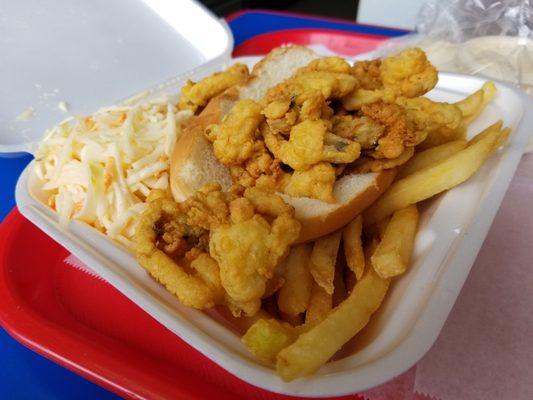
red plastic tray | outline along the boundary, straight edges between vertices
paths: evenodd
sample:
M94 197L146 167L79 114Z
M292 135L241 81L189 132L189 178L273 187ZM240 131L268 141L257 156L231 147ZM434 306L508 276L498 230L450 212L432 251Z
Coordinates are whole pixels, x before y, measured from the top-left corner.
M69 253L23 217L15 208L0 225L0 323L15 339L36 352L104 387L126 398L139 399L204 399L208 398L227 399L295 399L253 387L230 374L190 347L103 280L65 263ZM243 43L235 49L234 55L263 54L284 43L307 44L322 44L333 51L350 56L372 50L384 37L329 30L297 29L260 35ZM361 399L356 394L341 399Z
M242 43L234 49L233 56L258 55L265 54L275 47L287 44L314 45L320 44L326 47L330 50L336 53L347 56L353 56L374 50L381 42L390 38L382 36L327 29L321 29L314 28L310 29L293 29L270 32L258 35Z
M204 399L208 398L227 399L288 399L293 397L278 395L252 386L233 376L199 353L161 325L105 281L64 262L70 253L46 235L14 209L0 226L0 324L18 341L40 354L102 386L126 398L143 399ZM356 395L341 397L345 399L359 399Z

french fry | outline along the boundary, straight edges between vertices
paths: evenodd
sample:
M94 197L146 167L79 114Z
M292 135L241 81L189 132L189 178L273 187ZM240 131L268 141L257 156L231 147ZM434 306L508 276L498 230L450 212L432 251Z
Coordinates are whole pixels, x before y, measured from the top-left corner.
M441 129L430 131L428 135L424 141L418 145L416 147L419 152L453 141L463 139L466 137L467 130L465 124L461 123L458 127L454 129L443 127Z
M465 118L464 121L467 125L477 118L479 114L483 111L495 95L497 91L495 84L491 81L487 81L480 90L483 96L481 102L474 107L470 103L469 105L468 97L459 103L466 102L461 105L457 103L456 104L461 110ZM472 99L472 103L476 103L476 101ZM472 96L476 94L474 93Z
M401 179L434 163L443 160L461 150L467 146L468 142L463 139L459 139L437 146L432 147L424 151L419 152L406 163L401 169L396 178L397 179Z
M335 265L339 248L341 236L341 232L337 231L329 235L320 238L315 241L311 255L310 262L310 271L316 283L322 287L330 296L334 290L334 286L333 282L335 271Z
M335 307L343 301L344 301L347 295L344 279L344 270L346 269L346 265L344 257L341 258L343 259L339 259L336 266L334 281L334 291L332 297L332 307Z
M324 364L350 339L366 326L371 316L380 306L387 292L390 283L390 279L383 279L377 275L373 268L367 268L361 280L357 282L349 297L336 308L323 320L306 332L302 333L296 340L278 353L276 365L278 374L286 381L290 381L300 377L312 374Z
M479 133L468 142L468 146L474 144L488 136L490 136L494 134L494 132L500 131L503 125L503 121L499 120L497 122L484 129L484 130Z
M313 285L309 302L306 313L305 320L305 324L313 323L321 320L325 318L330 311L332 307L332 295L327 293L322 287L315 282Z
M483 89L480 89L466 97L458 102L454 103L460 110L464 118L468 117L475 114L478 109L482 106L484 95Z
M296 340L298 336L298 331L288 324L274 319L260 319L250 327L241 339L250 352L259 359L267 363L273 364L279 351L286 347Z
M402 274L406 271L411 255L419 217L416 205L412 205L404 209L395 212L392 217L385 231L382 239L371 258L371 262L374 269L379 276L384 279L390 278Z
M293 247L283 265L283 277L286 281L279 291L277 300L279 310L283 313L293 317L305 311L307 307L311 293L311 289L313 284L313 278L309 269L309 264L312 248L308 243Z
M361 234L362 234L362 216L360 215L343 228L342 237L343 235L343 244L347 265L355 274L357 280L361 279L365 267L363 250Z
M466 148L443 160L427 167L393 183L389 188L364 214L364 223L370 225L390 215L396 211L426 199L451 188L465 181L473 175L490 155L497 144L504 140L506 135L489 127L483 132L484 136L480 140L473 139Z

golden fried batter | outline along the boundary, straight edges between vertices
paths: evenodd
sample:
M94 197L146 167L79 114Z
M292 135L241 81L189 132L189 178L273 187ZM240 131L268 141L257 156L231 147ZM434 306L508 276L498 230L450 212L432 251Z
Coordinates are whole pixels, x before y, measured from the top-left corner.
M295 171L290 177L287 184L284 188L284 193L294 197L309 197L318 199L327 202L334 203L335 199L333 195L333 189L336 178L336 173L335 168L329 163L325 162L321 162L304 171Z
M412 123L415 129L428 132L434 131L443 128L447 128L453 130L460 128L462 121L462 115L461 111L456 105L444 102L435 102L425 97L411 98L400 97L395 102L405 108L407 117Z
M356 161L351 169L352 172L360 173L379 172L383 170L394 168L401 165L405 163L414 155L415 149L414 147L407 147L404 151L399 157L390 159L384 158L380 158L376 159L369 157L364 157L360 158Z
M247 189L242 197L221 191L219 185L207 185L186 201L179 204L168 198L159 198L151 202L147 211L142 215L136 235L138 261L155 279L161 283L185 305L201 309L211 307L216 304L227 304L236 315L242 311L251 316L259 310L261 297L265 294L267 280L273 277L277 266L299 234L300 224L294 217L294 209L276 195L266 193L258 189Z
M200 227L189 224L186 207L167 198L158 198L149 204L149 208L141 216L135 237L137 245L137 260L156 280L162 284L184 304L191 307L203 309L211 307L223 300L221 286L212 278L213 272L216 268L209 260L210 256L206 253L208 232Z
M306 120L292 127L288 141L272 132L269 128L263 129L263 135L267 146L274 156L295 170L303 171L322 161L327 161L333 163L348 163L353 161L360 155L360 145L350 140L340 137L328 132L326 123L322 120Z
M381 75L384 87L389 88L393 88L398 95L411 98L423 95L433 88L434 88L438 80L438 73L435 67L431 64L422 50L418 48L414 48L404 50L392 56L386 58L382 61L381 70Z
M351 70L351 74L357 78L360 88L368 90L372 90L382 88L383 84L381 76L381 59L374 59L376 60L361 61L355 62Z
M332 131L334 135L353 140L359 143L363 150L373 149L378 145L378 139L385 133L385 126L366 116L358 117L350 115L340 115L332 117Z
M180 110L188 109L196 112L200 107L204 107L210 99L216 96L232 86L245 83L249 78L249 72L247 66L238 63L233 65L224 71L216 73L196 83L189 80L182 89L182 91L178 106Z
M388 103L394 102L396 98L401 96L409 98L420 96L426 93L436 85L438 78L437 70L429 61L423 51L417 48L404 50L380 61L375 60L361 64L357 62L351 72L360 80L360 87L342 99L344 107L349 110L359 110L363 105L380 101ZM379 77L377 72L379 68Z
M251 100L239 100L220 124L210 125L206 131L206 135L213 144L214 153L218 160L226 165L238 165L251 158L256 151L258 142L257 129L263 118L260 105Z
M231 212L231 224L220 227L212 231L210 241L210 253L220 266L220 278L227 295L231 300L232 307L234 312L240 309L248 315L253 315L260 309L261 299L265 292L268 279L273 277L275 269L288 251L291 244L297 239L300 229L300 224L294 217L294 212L293 208L285 204L281 198L273 194L268 194L255 188L250 188L245 191L243 198L234 200L230 206Z
M363 105L361 109L362 114L385 126L386 128L383 136L378 139L378 145L375 150L376 158L397 158L402 154L407 146L414 146L419 143L425 138L421 132L417 132L412 129L407 119L403 108L395 104L379 103L374 103Z

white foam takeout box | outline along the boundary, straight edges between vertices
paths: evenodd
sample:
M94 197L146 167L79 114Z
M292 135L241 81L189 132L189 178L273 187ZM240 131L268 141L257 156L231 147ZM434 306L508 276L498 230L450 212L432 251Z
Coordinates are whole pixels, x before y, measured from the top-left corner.
M411 367L427 352L436 339L460 291L498 209L519 161L533 123L533 105L525 95L508 85L497 83L498 93L488 107L469 128L469 136L499 119L514 130L508 144L497 152L469 181L434 199L423 211L411 266L406 274L395 281L382 307L362 334L358 351L351 356L330 362L312 376L285 383L276 375L275 371L258 363L242 344L238 335L203 312L182 306L178 300L152 279L136 262L134 255L83 223L73 222L66 228L60 226L56 215L46 204L40 190L41 181L32 173L33 163L28 166L19 179L16 190L16 201L21 213L166 327L210 359L244 381L268 390L284 394L317 397L332 396L358 392L383 383ZM176 64L175 69L182 74L163 85L153 85L147 96L157 96L163 93L177 93L186 79L199 79L235 60L252 66L259 58L248 57L231 60L229 55L232 45L231 35L222 23L190 1L182 1L204 18L203 35L198 35L194 28L181 17L174 22L171 8L165 1L145 1L136 6L153 8L175 30L177 35L189 43L188 52L201 61L194 70L186 72L187 66ZM485 82L484 78L442 73L436 88L428 94L430 98L441 101L456 101L476 90ZM206 41L218 41L218 50L206 50ZM123 94L112 99L117 101L135 92L124 89ZM21 151L23 147L11 146L10 151ZM106 90L95 83L97 90Z

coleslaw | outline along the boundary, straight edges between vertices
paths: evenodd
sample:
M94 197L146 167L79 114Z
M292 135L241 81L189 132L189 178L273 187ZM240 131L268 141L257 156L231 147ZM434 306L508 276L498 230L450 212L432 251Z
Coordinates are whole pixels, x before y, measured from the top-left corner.
M194 114L190 111L177 111L175 103L167 98L161 98L144 101L133 105L120 105L103 108L90 116L69 118L48 131L36 154L36 173L44 182L43 189L47 192L49 205L58 213L60 224L65 225L72 219L84 221L127 247L132 248L136 217L147 208L146 199L154 189L168 190L169 186L169 159L175 143L181 132L183 124Z

